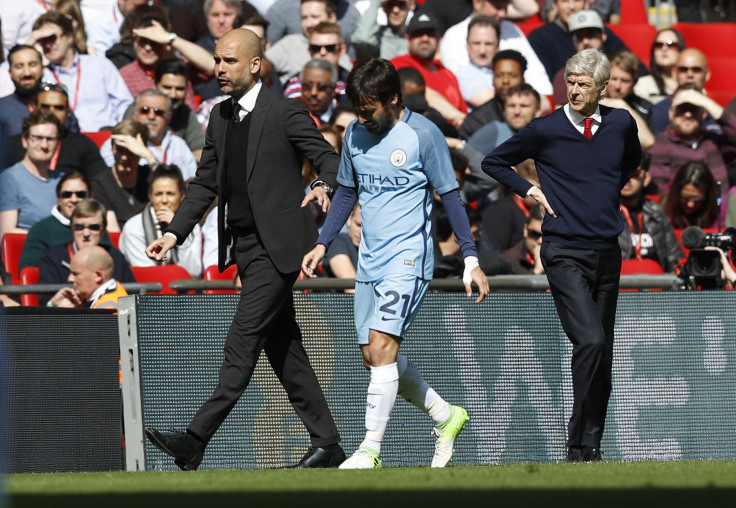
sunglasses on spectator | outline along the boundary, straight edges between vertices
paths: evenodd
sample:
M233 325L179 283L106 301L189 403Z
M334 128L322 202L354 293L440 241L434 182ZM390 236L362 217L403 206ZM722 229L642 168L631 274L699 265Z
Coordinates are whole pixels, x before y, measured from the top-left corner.
M58 137L42 136L37 135L29 134L27 139L32 143L40 143L45 140L46 141L50 143L55 142L57 142L59 138Z
M74 231L82 231L86 229L88 229L91 231L98 232L102 230L103 228L102 224L73 224L72 227Z
M699 66L690 67L684 66L677 66L677 71L681 73L688 73L686 72L691 71L694 73L700 73L704 72L704 68Z
M70 191L67 190L59 192L59 196L63 199L70 199L73 195L80 199L85 199L89 196L89 192L85 190L75 191Z
M316 83L310 82L306 82L302 84L302 90L307 90L311 91L315 86L319 92L327 92L334 89L334 85L328 84Z
M163 117L166 115L166 111L162 109L154 107L146 106L141 106L138 110L139 114L143 115L148 116L150 112L154 112L155 116Z
M38 106L42 109L47 110L54 109L58 111L65 111L67 108L67 106L63 104L39 104Z
M538 240L542 238L544 234L540 231L529 229L527 229L527 234L530 239L534 240Z
M682 201L689 202L701 202L705 200L705 196L696 196L684 194L680 194L679 197Z
M39 86L39 92L45 92L52 91L61 93L67 96L67 91L66 87L62 84L50 82L42 82Z
M323 45L313 44L309 44L309 51L312 53L319 53L323 49L329 53L333 53L337 51L338 44L331 44Z
M39 39L38 42L43 45L44 44L50 44L54 43L58 39L58 35L57 34L53 34L46 37Z
M679 51L680 47L679 42L671 40L666 40L668 41L659 42L655 42L653 46L655 50L656 49L662 49L666 47L669 48L678 49Z
M382 7L385 11L389 11L396 7L402 10L408 10L408 2L403 0L390 0L383 3Z

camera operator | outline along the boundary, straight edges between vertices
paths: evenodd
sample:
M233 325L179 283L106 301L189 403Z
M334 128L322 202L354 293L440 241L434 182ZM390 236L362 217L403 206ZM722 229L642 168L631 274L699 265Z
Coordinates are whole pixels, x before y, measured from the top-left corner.
M704 250L716 251L720 254L721 268L721 279L732 286L732 287L736 287L736 271L733 267L729 261L728 257L725 252L721 248L714 246L706 246Z
M687 261L680 274L682 284L681 289L693 289L697 290L722 289L724 281L733 284L736 279L736 272L729 262L727 252L736 249L736 228L727 228L725 232L711 233L706 233L698 227L690 226L682 233L682 242L684 247L690 250Z

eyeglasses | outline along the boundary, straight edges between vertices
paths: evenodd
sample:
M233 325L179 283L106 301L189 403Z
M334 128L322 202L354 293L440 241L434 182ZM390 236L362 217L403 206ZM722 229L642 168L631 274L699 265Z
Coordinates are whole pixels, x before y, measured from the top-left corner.
M66 87L62 84L50 82L42 82L39 86L39 92L45 92L52 91L61 93L68 96Z
M529 229L527 229L527 234L530 239L534 240L538 240L542 238L544 234L540 231Z
M685 202L694 202L696 203L704 201L707 198L704 196L696 196L684 194L681 193L679 196L680 199Z
M302 85L302 91L307 90L311 91L315 86L318 92L327 92L334 89L334 85L328 84L317 83L309 82L303 82Z
M338 44L329 44L325 45L313 44L309 44L309 49L310 53L319 53L323 49L329 53L333 53L337 51Z
M63 104L41 104L37 105L42 109L47 110L56 109L54 110L61 111L65 111L67 108L67 106Z
M155 116L164 117L167 113L167 111L162 109L148 106L141 106L138 110L139 114L146 116L149 116L150 112L153 112Z
M58 137L42 136L35 135L31 134L29 134L27 139L32 143L41 143L42 141L46 141L49 143L57 142L59 138Z
M54 43L58 39L58 35L57 34L53 34L46 37L39 39L38 40L39 43L43 45L46 44L50 44Z
M75 231L82 231L86 229L88 229L91 231L98 232L102 230L104 225L100 224L73 224L71 228Z
M691 71L694 73L703 73L705 68L698 66L689 67L685 66L678 66L676 70L680 73L688 73L686 72Z
M59 194L60 198L65 199L69 199L73 197L71 196L75 196L80 199L85 199L88 197L89 193L88 191L84 190L80 191L61 191Z
M382 3L382 7L384 11L389 11L396 7L402 10L408 10L409 3L404 0L390 0Z
M679 50L680 46L678 42L676 41L670 40L666 40L668 41L659 42L659 41L654 43L653 45L654 49L662 49L666 47L675 49Z

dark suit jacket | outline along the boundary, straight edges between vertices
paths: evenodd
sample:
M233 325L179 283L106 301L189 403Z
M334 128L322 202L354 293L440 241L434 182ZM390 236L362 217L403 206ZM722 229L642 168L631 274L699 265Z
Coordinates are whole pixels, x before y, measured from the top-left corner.
M312 246L317 237L315 222L309 209L299 207L305 195L301 172L303 157L311 161L320 174L321 179L335 188L339 157L317 129L306 108L300 100L283 98L263 86L258 96L252 116L248 139L247 167L243 169L254 219L262 243L273 263L280 272L287 273L299 270L303 256ZM222 185L225 176L224 159L226 133L233 106L232 100L225 100L213 108L206 134L205 146L195 178L190 184L185 198L167 230L176 234L181 243L204 214L216 196L220 203L225 203ZM230 251L233 245L232 235L227 226L227 206L218 206L219 268L223 270L235 261Z

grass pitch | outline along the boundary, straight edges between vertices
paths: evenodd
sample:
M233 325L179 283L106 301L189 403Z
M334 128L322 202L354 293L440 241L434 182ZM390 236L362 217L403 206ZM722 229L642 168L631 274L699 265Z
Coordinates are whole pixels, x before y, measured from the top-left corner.
M173 506L180 507L290 507L335 506L352 508L400 506L404 508L444 507L453 508L484 506L504 507L563 506L587 504L597 508L610 506L619 508L661 506L733 506L736 493L736 461L686 461L682 462L658 462L575 464L519 464L496 466L452 467L436 470L428 468L388 468L366 471L314 470L247 470L180 472L137 472L33 474L11 475L6 478L13 507L140 508Z

